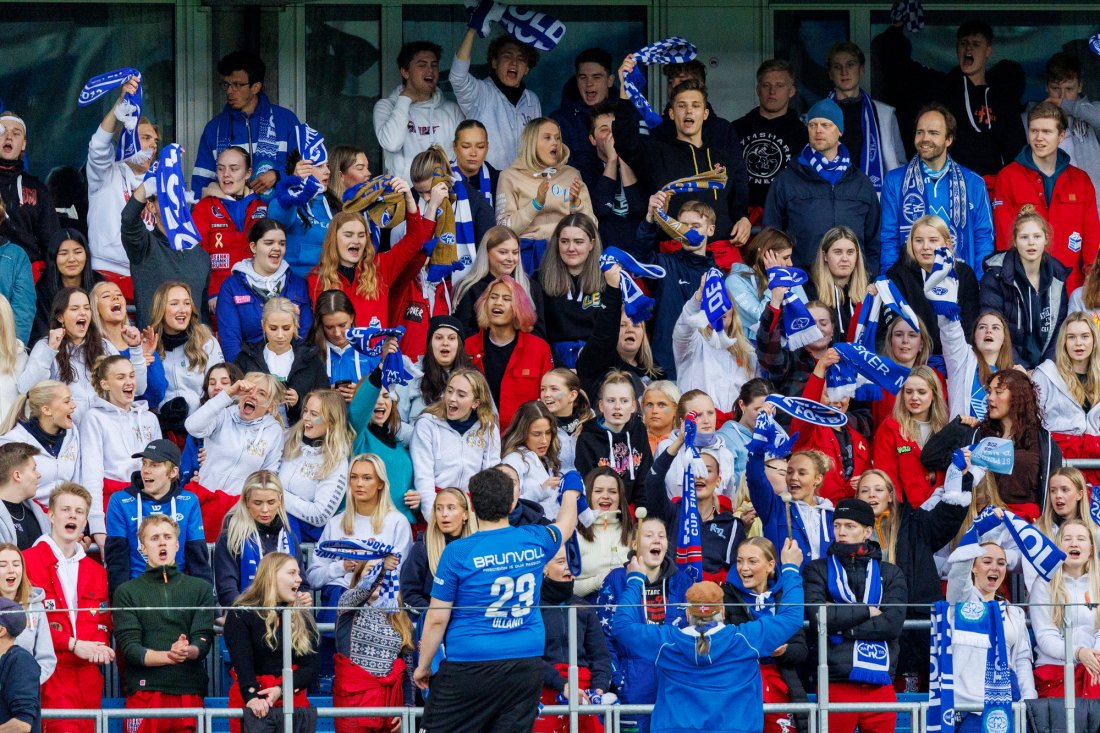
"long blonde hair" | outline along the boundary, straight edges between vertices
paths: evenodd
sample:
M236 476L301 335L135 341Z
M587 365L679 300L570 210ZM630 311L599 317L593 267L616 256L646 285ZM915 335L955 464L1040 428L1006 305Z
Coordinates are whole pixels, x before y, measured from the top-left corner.
M939 379L933 369L926 365L917 365L910 370L909 378L917 377L926 383L932 395L928 418L931 429L928 436L941 430L949 421L947 408ZM897 421L902 438L917 443L922 449L927 438L921 435L917 422L899 394L895 402L892 416Z
M424 536L425 547L427 552L429 570L434 574L446 544L445 536L436 523L434 509L432 510ZM437 501L444 494L454 496L467 514L467 518L463 525L458 538L464 538L478 531L477 520L466 493L461 489L453 487L440 489L436 496Z
M26 352L24 346L17 338L14 320L14 313L8 300L0 294L0 374L13 374L16 368L19 355Z
M264 619L265 631L263 639L269 649L274 650L279 646L279 631L281 623L281 614L277 607L282 603L278 597L277 582L277 575L280 569L289 562L297 562L293 556L282 552L271 552L264 556L258 565L254 581L234 602L234 607L243 608L264 608L269 609L255 611ZM309 609L292 606L291 621L291 644L293 652L301 656L314 652L319 635L313 616Z
M1100 598L1100 568L1096 568L1097 538L1096 532L1083 521L1078 519L1066 520L1059 528L1057 540L1060 540L1061 533L1068 527L1076 525L1086 530L1090 539L1091 547L1086 555L1085 571L1088 585L1088 594L1091 599ZM1064 564L1059 564L1049 583L1052 622L1061 633L1064 618L1065 609L1063 604L1069 603L1070 599L1065 588ZM1093 632L1100 628L1100 605L1093 605Z
M898 504L895 485L890 476L884 470L872 468L865 471L859 477L855 494L856 498L859 498L860 487L864 479L870 476L874 476L880 478L886 486L890 500L890 504L881 518L876 518L875 535L879 542L883 555L887 562L895 563L897 541L900 528L900 518L897 511Z
M210 329L201 322L197 306L189 285L178 281L169 281L161 284L154 293L150 315L150 323L158 338L157 351L163 361L166 353L164 343L165 330L164 326L169 292L175 288L183 289L192 304L192 313L186 328L187 340L184 347L188 370L204 374L208 363L208 356L204 347L214 338Z
M738 309L735 305L728 313L729 319L723 330L726 336L734 341L726 350L741 369L754 373L756 364L756 351L746 336L738 313ZM705 338L709 338L714 332L714 328L709 323L701 329Z
M1061 477L1066 478L1080 494L1075 506L1076 516L1070 517L1086 524L1095 537L1100 531L1090 514L1090 489L1085 478L1080 470L1074 467L1062 466L1051 473L1050 479ZM1054 511L1050 493L1048 480L1045 505L1040 516L1035 523L1036 528L1049 538L1054 538L1058 529L1060 520Z
M229 513L229 519L225 530L228 550L235 556L241 555L248 540L253 539L258 545L262 546L257 525L248 509L247 503L254 492L263 490L276 492L279 499L277 514L287 532L290 532L288 516L286 512L284 490L277 473L269 470L259 470L249 475L245 481L239 500Z
M0 434L5 434L14 428L20 420L28 420L33 417L40 417L44 407L58 397L58 390L69 390L68 385L56 380L41 380L24 394L19 395L12 404L0 427Z
M516 158L510 167L529 172L539 172L548 167L556 167L559 171L569 163L570 151L563 139L560 145L561 152L557 161L539 161L537 154L537 145L539 130L544 124L553 124L561 134L561 127L556 121L548 117L538 117L529 121L523 129Z
M337 240L339 229L350 223L357 222L367 230L366 220L358 213L341 211L333 215L329 223L323 240L321 252L316 269L317 281L315 288L318 293L328 290L343 290L339 274L340 261ZM368 236L356 268L358 274L355 286L355 292L367 299L372 299L378 296L378 283L376 275L375 250Z
M1067 315L1058 333L1055 355L1055 364L1058 372L1074 400L1081 406L1087 401L1094 405L1100 403L1100 333L1091 315L1084 312L1074 312ZM1093 348L1090 355L1084 383L1080 381L1076 373L1066 347L1068 325L1076 322L1085 323L1093 338Z
M320 401L321 418L327 427L326 433L322 439L322 460L320 471L322 477L327 476L341 463L345 461L350 452L355 436L355 432L348 423L346 404L340 393L330 389L321 389L310 391L300 403L303 407L314 397ZM283 461L298 457L302 452L306 425L303 417L288 432L283 451Z
M447 380L448 384L455 379L461 377L466 379L470 386L473 398L478 401L478 405L474 410L478 423L475 434L482 438L494 427L498 426L499 422L495 409L491 391L483 374L476 369L468 368L462 368L454 371ZM442 396L435 402L425 408L423 412L444 420L446 419L446 391Z
M847 226L837 226L828 230L824 235L819 246L818 255L811 271L811 277L817 293L817 299L830 309L836 308L837 303L834 288L838 288L826 262L825 257L831 247L839 241L850 241L855 245L856 253L855 264L848 283L848 296L851 303L862 302L867 293L869 279L867 273L862 248L855 232Z
M488 258L488 252L507 242L515 242L518 247L520 243L518 235L507 226L498 225L492 227L485 232L477 248L473 263L470 268L470 272L466 275L455 289L452 299L452 303L459 303L468 291L483 279L491 273ZM516 268L510 275L530 296L531 292L531 287L528 275L524 272L521 260L517 260Z
M955 250L955 246L951 236L950 230L946 223L941 217L934 215L926 215L919 218L913 223L905 244L905 253L907 258L916 265L916 259L913 253L913 245L914 235L918 228L924 226L930 227L936 230L942 237L945 245L948 249L953 254Z
M377 480L381 483L375 508L371 515L372 533L377 534L382 532L385 518L389 513L395 510L390 495L390 485L385 465L381 457L372 453L363 453L355 456L350 460L348 467L349 476L356 463L365 462L371 464L374 470ZM355 536L355 519L359 516L366 516L359 505L351 490L350 489L350 480L346 498L346 507L340 527L347 536Z

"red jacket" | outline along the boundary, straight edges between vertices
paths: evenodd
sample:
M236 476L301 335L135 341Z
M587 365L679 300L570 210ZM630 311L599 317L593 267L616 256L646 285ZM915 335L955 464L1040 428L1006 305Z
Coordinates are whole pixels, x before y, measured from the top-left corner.
M377 317L383 327L394 325L391 319L391 296L402 298L406 295L403 290L394 290L393 286L404 273L418 271L427 259L422 250L424 243L431 239L435 222L424 219L419 213L409 212L406 217L406 234L386 252L373 255L376 268L376 296L368 299L356 291L360 269L356 268L355 283L350 282L338 272L339 288L346 294L355 308L357 326L369 326L372 317ZM315 302L319 294L329 288L322 288L318 276L318 268L314 267L308 277L310 297Z
M1040 172L1013 161L998 174L992 203L997 250L1008 250L1013 244L1013 224L1022 204L1032 204L1054 229L1049 252L1073 271L1067 282L1067 293L1083 284L1084 276L1093 265L1100 247L1100 219L1097 212L1095 189L1088 175L1082 170L1070 164L1056 178L1050 206L1046 203L1042 178Z
M539 399L541 380L542 376L553 368L550 346L544 340L532 334L520 332L499 389L500 401L498 408L501 433L503 434L519 406L525 402ZM485 331L479 331L465 341L466 350L476 367L483 372L484 346Z
M844 479L840 445L837 435L837 431L829 427L813 425L796 418L791 420L790 434L800 433L794 450L817 450L829 457L832 467L826 475L816 495L835 503L841 499L854 497L854 491L849 480ZM847 430L852 444L853 462L852 479L857 479L870 465L869 447L866 438L849 425L841 429ZM803 390L803 397L821 402L825 387L825 381L811 373Z
M448 280L435 285L433 303L425 294L417 272L413 278L400 278L402 297L398 297L396 289L390 305L400 305L397 309L391 308L391 323L395 326L402 326L406 328L406 334L401 344L402 354L414 362L426 353L429 322L432 317L440 315L450 315L454 304L453 297L454 288Z
M52 639L59 663L85 663L68 650L71 638L86 641L110 642L111 617L108 610L95 610L108 608L108 587L106 569L88 556L79 560L77 582L77 601L79 610L76 615L76 627L74 631L69 613L51 612L69 609L57 571L58 562L51 546L43 539L23 553L27 576L33 585L42 589L45 594L44 603Z
M896 396L883 389L880 398L871 403L872 424L876 432L888 419L891 418L896 400ZM945 397L948 394L946 380L943 374L936 370L935 373L939 379L941 387L942 393Z
M944 472L930 472L921 465L921 447L914 441L905 439L901 434L899 423L891 416L883 422L876 432L874 438L874 468L882 470L889 475L894 484L898 503L906 501L915 508L919 508L932 494L937 486L943 485L945 476Z
M202 240L202 247L210 254L211 266L209 297L216 297L222 283L229 276L234 265L252 256L249 246L248 233L254 222L267 216L267 204L259 198L252 198L247 205L243 221L243 227L239 228L229 213L223 200L209 195L196 203L192 210L192 217Z

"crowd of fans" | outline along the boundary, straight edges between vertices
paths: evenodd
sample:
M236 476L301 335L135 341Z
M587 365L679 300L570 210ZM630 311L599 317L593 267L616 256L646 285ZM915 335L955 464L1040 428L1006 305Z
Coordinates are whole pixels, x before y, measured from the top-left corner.
M943 75L910 59L900 23L882 34L883 64L922 95L912 121L863 90L864 50L837 42L824 58L833 90L801 116L792 107L797 81L788 61L768 59L757 70L759 106L730 122L708 103L705 66L695 59L664 64L668 103L659 125L645 121L634 82L638 58L592 48L577 54L558 109L548 116L523 78L540 60L539 50L504 34L488 44L489 78L470 75L477 30L469 29L449 67L453 102L439 90L441 47L425 40L405 44L397 60L402 83L373 109L382 161L349 144L305 151L299 118L264 94L265 64L251 53L231 52L217 64L227 104L203 131L190 181L197 246L179 247L152 167L162 142L153 121L126 117L141 77L125 78L116 103L89 137L86 221L58 211L23 161L36 136L14 110L0 111L0 720L11 733L37 733L39 707L101 708L102 666L118 662L129 707L201 707L217 616L233 667L230 699L251 731L281 706L282 608L291 608L296 709L328 678L337 706L413 705L431 684L424 730L567 730L567 721L535 712L568 696L568 607L577 606L580 699L659 704L655 716L623 715L624 730L719 729L716 697L687 712L662 704L684 675L728 682L720 694L763 702L803 701L813 658L793 604L828 604L830 700L871 702L929 688L929 632L901 630L945 598L1001 617L955 635L956 700L990 705L986 648L1006 640L1016 699L1063 694L1063 614L1073 614L1077 694L1100 698L1100 578L1089 472L1063 466L1065 458L1100 457L1100 201L1100 110L1082 94L1081 60L1059 51L1046 66L1048 97L1026 108L985 76L995 44L991 27L973 20L958 28L958 67ZM1066 557L1051 574L1030 565L1010 518L1029 523ZM675 559L685 513L698 512L701 578ZM1014 460L999 472L971 465L972 451L988 437L1011 440ZM890 731L894 713L832 714L831 730ZM1004 598L1009 573L1023 573L1033 637L1019 608L981 604ZM194 730L195 720L135 719L130 733ZM799 715L767 715L737 730L805 728ZM896 377L894 385L844 376L867 371L852 354ZM341 719L339 730L390 730L390 719ZM772 395L806 398L810 413L776 412ZM92 721L42 720L45 730L90 733ZM118 155L120 134L136 135L138 154ZM757 633L717 633L724 625L758 624ZM980 729L982 716L959 714L959 725ZM330 549L303 562L302 543Z

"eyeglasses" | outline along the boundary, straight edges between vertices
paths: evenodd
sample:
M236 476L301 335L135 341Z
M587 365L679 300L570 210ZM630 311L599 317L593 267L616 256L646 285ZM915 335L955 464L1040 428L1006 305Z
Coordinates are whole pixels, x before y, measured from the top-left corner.
M771 464L765 464L766 468L776 472L779 476L787 476L787 468L775 466Z
M251 82L228 82L222 81L220 84L221 89L224 91L228 91L232 87L233 89L240 90L251 86Z

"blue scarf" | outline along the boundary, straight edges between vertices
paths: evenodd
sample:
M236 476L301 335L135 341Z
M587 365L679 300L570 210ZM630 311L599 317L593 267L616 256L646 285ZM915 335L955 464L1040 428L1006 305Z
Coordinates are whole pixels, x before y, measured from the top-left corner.
M320 165L328 161L327 150L324 143L324 139L320 133L306 124L300 124L295 129L297 147L302 159L308 160L314 165Z
M809 279L808 275L803 269L792 267L788 268L784 267L773 267L767 269L766 273L768 278L768 289L779 287L793 288L805 284Z
M215 149L219 152L234 144L232 133L234 116L242 120L249 134L249 142L252 146L253 178L275 167L275 163L279 155L279 140L274 111L275 107L265 95L261 93L257 107L251 116L241 111L227 109L228 114L218 116L219 124L216 135ZM255 144L251 140L251 135L255 135Z
M187 201L183 183L184 177L181 163L182 149L178 144L173 143L166 146L161 150L155 175L156 179L157 203L162 224L165 230L169 246L176 251L186 251L200 244L202 240L193 221Z
M368 357L376 359L381 358L384 341L390 337L396 338L399 344L405 334L405 328L401 326L390 328L382 328L377 317L373 317L368 327L356 327L348 330L346 336L354 349ZM382 385L388 389L395 383L405 385L412 377L404 366L404 359L399 348L385 356L382 362Z
M825 158L823 154L814 150L808 143L799 155L799 163L813 170L824 180L832 186L837 184L851 165L850 157L847 149L843 143L839 143L837 157L830 161Z
M922 0L898 0L894 5L891 11L890 16L891 23L902 23L907 31L913 32L917 32L923 29L925 24L922 4Z
M94 76L83 87L78 98L78 105L84 107L97 100L112 90L125 84L130 78L137 77L139 81L136 93L126 93L123 105L115 110L120 114L119 121L124 125L119 137L115 158L118 162L128 160L142 152L137 132L137 128L142 112L142 87L140 83L140 71L131 67L124 67Z
M982 732L987 733L1012 733L1013 718L1011 709L1014 697L1019 697L1018 689L1014 696L1012 675L1009 662L1004 629L1003 609L997 601L956 603L953 621L952 642L956 644L987 649L982 720Z
M857 387L859 377L877 385L891 394L896 395L909 375L910 369L898 364L888 357L880 355L856 343L836 343L834 347L844 362L852 368L857 375Z
M727 573L726 582L738 591L739 596L749 608L750 612L755 619L759 619L774 615L776 602L771 598L776 584L774 581L769 581L767 588L763 593L757 593L746 588L734 565Z
M971 452L971 465L986 469L992 472L1004 475L1011 474L1014 464L1014 443L1010 440L994 437L987 437L968 448Z
M1100 524L1100 486L1089 486L1089 510L1094 522Z
M479 179L479 191L489 205L491 209L495 210L490 176L487 163L483 163L478 173ZM456 160L450 160L451 167L456 179L465 180L465 176L458 167Z
M663 278L666 274L664 268L656 265L650 265L638 262L632 255L616 247L607 247L600 258L600 271L605 272L617 264L623 269L620 275L620 289L622 294L625 312L634 324L643 323L651 317L655 301L644 294L641 289L630 276L654 278Z
M773 394L766 397L765 402L774 405L779 409L794 417L810 424L826 427L842 427L848 423L848 416L843 412L835 408L820 403L808 398Z
M552 51L565 35L566 25L560 21L542 13L527 10L521 7L495 2L491 0L468 0L466 6L469 17L468 26L476 31L481 38L488 37L491 22L497 21L512 39L546 52Z
M313 175L303 178L299 176L288 174L278 180L275 187L275 199L285 210L293 210L308 205L315 197L323 192L324 188Z
M1095 55L1100 56L1100 32L1090 37L1089 42L1089 48Z
M772 415L763 410L758 413L751 438L746 445L746 452L752 454L762 454L767 458L784 458L791 454L799 433L789 436L783 428L777 423Z
M862 600L856 597L849 584L845 570L839 558L835 555L829 555L828 582L831 598L835 603L854 604L862 603L871 606L878 606L882 599L882 587L880 563L877 559L868 558L864 592ZM875 685L891 685L891 678L889 673L890 659L889 648L884 641L874 641L854 640L852 668L848 679L854 682Z
M693 460L685 461L679 517L680 521L677 536L675 563L694 582L703 581L702 568L701 523L693 472ZM684 420L684 446L697 458L699 454L695 447L695 437L697 430L694 413L689 413Z
M929 706L926 712L926 733L955 733L955 705L953 675L953 659L951 651L951 627L948 616L950 605L945 601L939 601L934 604L931 617L930 671L929 678Z
M358 588L368 590L379 584L379 597L369 605L373 607L388 610L398 610L398 601L399 579L397 570L386 571L383 562L389 555L395 555L400 560L401 554L395 551L393 546L371 538L361 539L348 538L323 541L318 544L315 551L315 556L327 559L351 560L355 562L378 561L370 568L365 570L358 584Z
M587 505L584 483L580 473L575 470L565 471L561 477L558 487L558 502L560 507L562 498L566 492L571 491L577 493L577 504L578 520L585 526L591 526L598 517L598 513Z
M633 54L636 66L624 79L623 85L632 103L642 116L646 126L652 129L660 125L663 119L650 105L643 91L647 84L646 79L640 68L640 65L682 63L695 59L697 55L697 48L685 39L680 37L671 37L648 45Z
M863 171L871 181L877 194L881 195L884 178L884 167L880 139L880 131L874 111L873 101L868 93L861 89L860 93L861 115L861 127L863 138L863 147L861 161ZM828 98L835 100L835 89L829 91Z
M932 269L924 284L924 291L934 313L938 316L942 316L952 321L958 321L962 318L959 303L959 282L955 269L955 257L947 247L943 247L936 250Z
M1004 511L1004 523L1009 534L1023 555L1043 579L1049 582L1054 572L1067 556L1053 540L1049 539L1031 524L1008 511Z
M476 254L477 243L469 195L464 179L460 173L453 180L452 191L455 196L455 201L453 205L457 259L453 266L452 277L456 274L464 271L472 265ZM434 282L429 274L427 278L429 282Z
M733 305L725 286L721 271L716 268L710 268L707 272L703 283L702 304L703 310L711 327L716 331L724 331L724 315L732 309Z
M877 295L867 294L860 308L860 314L852 333L852 343L857 343L872 351L876 351L877 330L883 305L903 319L915 331L920 332L918 317L892 281L886 278L880 278L875 281Z
M907 166L899 195L901 220L899 224L900 234L903 238L907 236L916 220L929 213L934 213L944 218L949 226L953 242L959 242L959 232L967 226L968 206L967 192L963 170L954 160L948 157L944 171L931 171L918 156L914 156ZM925 174L937 181L943 176L947 176L948 188L948 211L929 212L927 207Z
M259 536L254 533L247 538L242 549L240 561L240 588L242 592L249 587L254 580L258 566L265 554ZM280 528L275 551L282 552L292 555L296 554L298 543L297 537L284 526Z
M793 351L821 340L824 336L809 311L805 302L796 289L790 289L785 294L782 303L782 316L783 338L786 349Z

